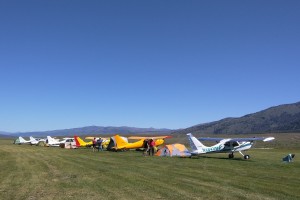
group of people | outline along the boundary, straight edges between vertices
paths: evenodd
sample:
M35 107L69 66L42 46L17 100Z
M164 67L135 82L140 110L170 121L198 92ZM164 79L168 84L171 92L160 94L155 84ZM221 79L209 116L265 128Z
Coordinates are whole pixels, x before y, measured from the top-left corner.
M155 147L155 141L152 139L145 139L143 145L144 150L143 154L144 156L149 155L149 156L152 155L152 156L154 155Z
M155 143L154 139L150 138L152 139L145 139L143 143L143 149L144 147L143 155L149 155L153 156L155 151ZM102 142L103 142L102 138L99 138L97 141L97 138L94 138L92 142L93 152L97 149L99 150L97 151L102 151L103 149Z
M92 148L93 146L93 152L97 149L99 150L97 151L102 151L103 149L102 142L103 142L102 138L99 138L98 141L95 137L93 140Z

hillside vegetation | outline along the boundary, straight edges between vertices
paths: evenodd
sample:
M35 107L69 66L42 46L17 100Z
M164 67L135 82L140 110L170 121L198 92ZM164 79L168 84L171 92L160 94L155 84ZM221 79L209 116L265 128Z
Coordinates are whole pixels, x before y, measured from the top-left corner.
M144 128L140 128L123 126L121 127L107 126L109 127L99 126L86 126L88 127L75 128L47 131L32 132L10 133L6 133L6 135L17 137L16 136L20 136L30 137L28 136L44 137L48 135L55 136L64 136L85 135L97 135L112 134L116 134L116 133L124 135L133 134L150 134L148 133L155 134L162 134L171 132L171 130L170 129L166 129Z
M176 133L190 133L188 132L197 133L220 134L237 134L260 133L277 133L296 132L300 132L300 102L296 103L283 105L273 107L256 113L246 115L242 117L236 118L226 118L219 121L211 122L212 123L201 124L184 129L173 132Z
M262 111L236 118L226 118L218 121L197 125L183 129L176 130L166 129L145 128L127 127L128 126L117 127L107 126L109 127L97 126L91 126L59 130L36 132L28 132L14 133L0 132L0 138L22 136L27 137L31 136L40 137L44 137L48 135L55 136L93 135L112 135L116 134L125 135L161 135L173 133L173 134L185 134L190 132L196 134L258 134L267 133L300 133L300 102L288 104L272 107Z

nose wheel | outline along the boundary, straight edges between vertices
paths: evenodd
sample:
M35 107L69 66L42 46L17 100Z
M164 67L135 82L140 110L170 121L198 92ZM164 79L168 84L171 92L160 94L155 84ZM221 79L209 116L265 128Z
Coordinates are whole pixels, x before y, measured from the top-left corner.
M239 152L244 158L245 159L247 160L250 159L250 155L245 155L241 152L239 150ZM231 159L235 158L234 157L234 155L235 154L232 153L228 154L228 158Z
M239 152L244 158L244 159L248 160L246 159L250 159L250 156L248 155L244 155L240 150Z

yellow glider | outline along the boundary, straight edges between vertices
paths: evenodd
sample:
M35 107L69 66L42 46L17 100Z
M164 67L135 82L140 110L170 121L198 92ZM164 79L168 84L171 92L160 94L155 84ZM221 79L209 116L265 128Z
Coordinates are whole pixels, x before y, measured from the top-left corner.
M98 140L100 138L103 140L106 140L110 138L101 137L98 137L88 136L84 138L87 140L93 140L95 138Z
M172 136L165 136L147 137L137 137L139 136L128 137L128 139L139 139L139 141L133 143L129 143L123 139L123 138L118 135L115 135L116 143L117 143L115 147L113 148L116 150L121 150L136 149L143 148L145 138L146 139L153 139L155 142L155 146L163 145L165 137L166 138L170 138Z
M153 136L155 137L149 136L148 137L142 136L130 136L132 137L128 137L128 139L139 139L137 140L146 139L151 139L155 140L156 139L160 139L171 138L171 136Z

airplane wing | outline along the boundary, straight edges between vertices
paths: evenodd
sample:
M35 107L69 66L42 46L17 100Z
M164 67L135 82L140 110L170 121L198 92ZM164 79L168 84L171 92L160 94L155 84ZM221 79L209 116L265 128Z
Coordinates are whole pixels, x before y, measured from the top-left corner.
M239 142L246 141L262 141L266 142L276 139L273 137L260 137L258 138L255 137L251 138L228 138L228 141L235 141ZM198 138L198 140L207 141L212 141L219 142L227 138Z
M88 140L93 140L95 138L101 138L99 137L94 137L88 136L84 138ZM104 140L106 140L110 138L100 137Z
M130 139L138 140L145 139L161 139L170 138L173 136L153 136L155 137L150 136L144 137L146 136L132 136L127 138Z
M85 137L85 139L90 140L94 140L95 137L93 137L87 136L89 137Z

